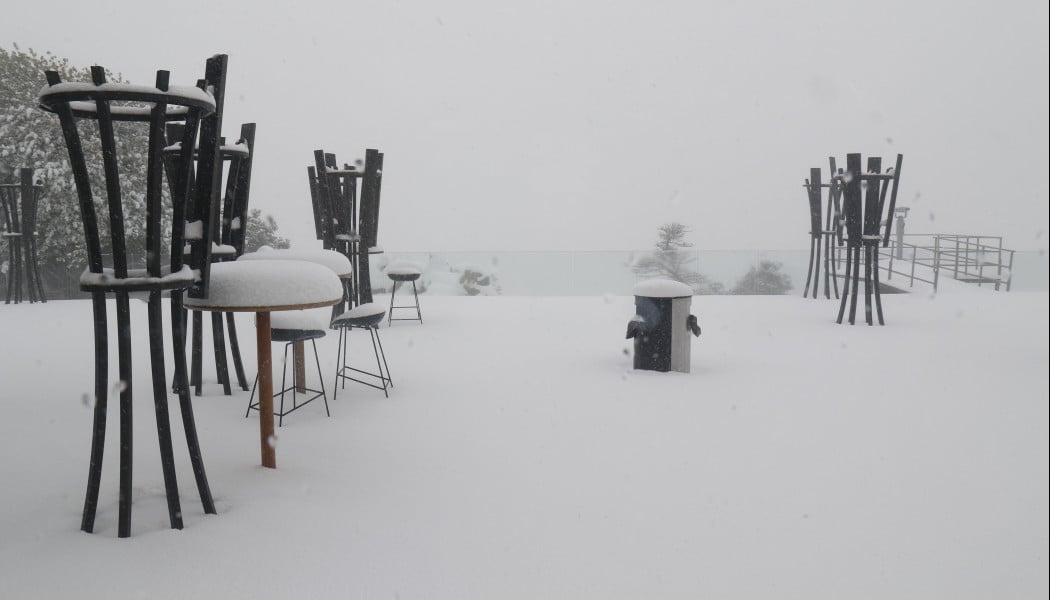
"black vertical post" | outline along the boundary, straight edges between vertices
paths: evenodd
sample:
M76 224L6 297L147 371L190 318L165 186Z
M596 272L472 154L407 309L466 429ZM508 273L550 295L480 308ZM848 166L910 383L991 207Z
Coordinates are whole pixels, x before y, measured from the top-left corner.
M883 240L883 247L887 247L890 239L895 211L895 207L900 176L900 172L902 167L903 155L899 153L896 158L896 162L894 168L892 182L892 190L890 196L890 201L887 214L887 225Z
M865 264L865 321L869 326L873 324L872 310L873 278L871 269L873 260L871 249L876 244L881 216L881 180L875 176L866 181L867 185L865 201L865 215L862 242L864 248ZM867 174L876 175L881 174L881 157L869 157L867 163Z
M94 409L88 480L81 526L81 530L89 533L93 531L99 495L107 417L108 399L108 328L105 292L97 291L92 293L93 324L95 343L94 348L95 370Z
M848 298L850 305L849 321L852 325L855 321L857 295L859 287L859 277L860 247L862 235L862 193L861 186L862 178L861 155L857 153L847 154L846 172L841 176L843 195L843 210L846 223L847 245L847 273L838 320L841 324L842 315ZM852 266L852 293L847 292L845 288L849 283L850 271Z

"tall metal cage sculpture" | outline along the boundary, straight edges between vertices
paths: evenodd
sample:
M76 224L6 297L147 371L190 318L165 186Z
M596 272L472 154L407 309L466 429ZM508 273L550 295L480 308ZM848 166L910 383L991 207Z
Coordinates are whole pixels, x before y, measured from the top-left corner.
M36 239L36 224L37 210L43 186L33 180L34 168L23 168L18 170L18 182L0 183L0 236L7 245L7 269L6 304L22 302L23 298L27 297L30 303L47 301L39 269ZM26 293L23 297L23 288Z
M841 324L849 306L848 320L850 324L855 324L859 287L861 261L864 265L865 323L873 326L872 297L879 325L885 324L882 306L879 278L879 246L885 247L889 245L893 224L892 219L884 221L883 214L894 214L903 158L902 154L897 154L895 166L882 173L882 159L878 157L868 157L866 170L862 168L862 158L860 153L847 154L845 171L832 176L842 187L843 208L846 236L846 261L840 306L836 322Z
M804 185L807 191L810 213L810 251L806 282L803 297L809 296L812 282L812 298L817 299L822 272L824 281L824 297L830 300L833 289L835 299L839 298L837 275L838 249L843 245L841 207L840 202L842 190L840 184L834 177L836 172L834 156L829 158L832 177L827 183L823 183L820 168L812 168L809 176ZM825 188L828 192L826 207L822 217L822 194ZM823 269L821 263L821 245L824 249Z
M46 72L48 86L39 97L40 108L58 115L72 167L87 246L88 268L81 277L81 288L92 296L95 352L95 403L88 479L81 530L93 532L98 502L108 407L108 353L107 296L115 296L120 386L120 445L118 537L128 537L131 533L133 396L131 326L129 300L132 293L148 294L149 357L152 371L152 389L170 526L181 530L183 514L177 485L168 408L161 302L162 294L170 293L174 367L187 446L204 512L216 513L200 450L188 385L184 346L183 293L206 298L221 171L219 137L228 57L218 54L207 61L205 76L195 87L170 87L168 71L158 71L154 87L108 83L102 67L91 67L92 82L62 83L57 72ZM127 243L117 143L113 125L116 121L144 124L148 127L148 155L146 181L145 245L138 249ZM92 190L77 120L97 122L105 180L103 212L108 221L108 242L111 258L104 263L103 238ZM179 172L172 187L170 218L162 200L165 124L172 121L184 121L186 125L177 162ZM200 221L203 234L199 240L188 240L185 234L186 223ZM143 255L147 269L139 271L129 269L129 252ZM195 172L193 152L199 129L200 144ZM184 260L184 247L190 244L189 265ZM170 254L170 264L163 264L163 254ZM162 231L164 223L170 223L169 231Z

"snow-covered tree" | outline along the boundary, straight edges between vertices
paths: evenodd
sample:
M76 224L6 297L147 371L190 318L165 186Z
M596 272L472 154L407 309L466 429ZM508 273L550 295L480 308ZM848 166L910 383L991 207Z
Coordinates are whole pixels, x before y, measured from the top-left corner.
M273 248L288 248L290 245L289 241L278 234L278 226L272 215L264 214L258 209L249 209L247 228L245 233L244 252L253 252L264 246L269 246Z
M78 68L50 53L40 54L30 49L24 51L15 46L13 50L0 49L0 178L8 180L16 176L18 169L27 167L36 169L35 177L45 186L38 209L37 240L39 257L42 264L55 264L68 267L82 267L86 262L85 244L75 185L58 117L38 108L37 98L46 81L44 71L56 70L64 81L90 81L90 70ZM147 133L143 127L128 123L114 123L118 160L122 174L122 194L126 218L126 230L129 252L144 247L145 233L145 184ZM103 171L97 125L91 121L82 121L79 125L97 213L104 214L106 201ZM109 245L108 220L102 217L99 221L104 253ZM117 82L123 81L119 74L107 73L107 80Z
M732 290L732 294L745 295L778 295L788 293L792 288L791 278L786 274L781 272L782 263L769 260L761 260L758 265L754 265L736 284Z
M717 294L723 292L723 285L700 274L696 267L697 255L687 249L694 245L685 239L690 230L687 226L673 221L658 228L658 239L655 245L656 251L638 258L632 266L632 271L637 275L644 277L658 277L670 279L687 284L700 294Z
M39 54L31 49L24 50L15 45L11 51L0 47L0 180L7 181L16 176L19 168L34 168L36 177L44 187L38 210L37 227L38 254L41 265L80 271L86 263L86 249L76 189L67 152L58 117L39 108L37 98L46 83L44 72L48 70L57 71L63 81L91 81L90 69L76 67L50 53ZM129 257L140 256L145 244L145 179L149 133L142 124L118 122L114 124ZM78 124L96 208L103 252L108 252L109 240L104 173L97 124L90 120L80 120ZM273 218L252 209L247 225L246 246L252 250L263 244L275 247L288 247L288 242L276 234L277 226ZM170 218L170 199L166 187L163 191L163 218ZM125 82L120 75L107 72L107 81ZM170 222L161 222L162 231L168 231Z

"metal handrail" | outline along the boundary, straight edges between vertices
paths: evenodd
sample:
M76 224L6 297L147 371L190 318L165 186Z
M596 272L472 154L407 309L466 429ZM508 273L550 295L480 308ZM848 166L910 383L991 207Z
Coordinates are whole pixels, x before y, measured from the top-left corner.
M906 242L899 235L890 247L880 251L882 256L888 257L888 261L879 265L887 274L887 282L895 273L909 278L909 287L913 287L915 280L933 285L935 293L938 287L941 270L951 271L953 279L977 283L979 287L986 283L993 284L997 292L1005 282L1006 291L1010 291L1015 250L1002 248L1002 236L961 235L957 234L904 234L912 238L932 238L933 246ZM916 264L933 270L933 281L915 274ZM911 264L907 273L894 268L894 259L899 261L908 260ZM995 266L995 277L985 275L985 268ZM910 259L905 258L905 249L910 250Z

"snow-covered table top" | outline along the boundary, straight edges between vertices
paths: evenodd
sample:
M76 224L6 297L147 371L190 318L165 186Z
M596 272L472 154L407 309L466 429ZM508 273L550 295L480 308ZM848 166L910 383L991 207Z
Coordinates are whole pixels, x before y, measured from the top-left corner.
M274 249L268 246L264 246L255 252L243 254L237 261L257 261L261 260L272 261L305 261L324 266L342 278L348 277L352 272L352 266L350 261L344 254L331 250L320 250Z
M312 262L288 260L250 260L246 262L239 261L211 264L209 298L185 298L186 307L193 310L233 312L262 312L291 310L329 306L338 302L344 296L341 281L329 268Z

